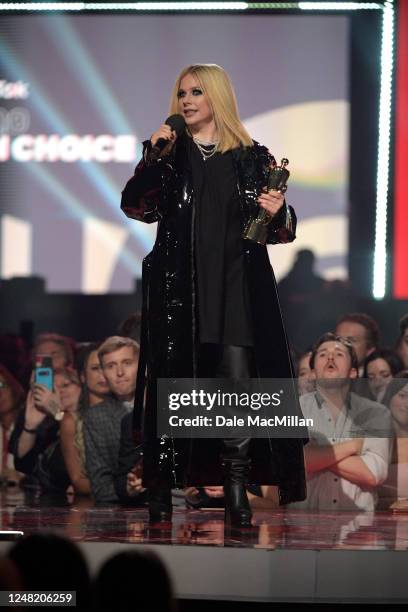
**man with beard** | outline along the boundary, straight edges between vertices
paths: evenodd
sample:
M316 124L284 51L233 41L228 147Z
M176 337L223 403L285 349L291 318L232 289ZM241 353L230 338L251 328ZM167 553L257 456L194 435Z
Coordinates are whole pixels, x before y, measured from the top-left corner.
M289 508L303 508L311 510L374 510L377 497L376 489L387 477L392 445L392 426L389 411L382 405L350 392L350 382L358 376L358 364L355 351L350 341L331 333L327 333L319 339L312 351L310 363L316 382L316 391L300 396L301 407L304 417L313 419L313 427L309 430L310 442L304 449L307 478L307 499L303 502L291 504Z

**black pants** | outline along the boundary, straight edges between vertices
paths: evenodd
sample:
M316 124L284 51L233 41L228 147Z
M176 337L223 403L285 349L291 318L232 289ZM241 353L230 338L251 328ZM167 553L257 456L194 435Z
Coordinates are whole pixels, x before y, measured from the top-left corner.
M198 365L199 377L204 378L222 378L241 379L256 377L255 359L252 347L229 345L207 344L201 344L199 354Z
M198 366L199 376L205 378L248 379L256 376L256 370L254 354L252 347L231 345L203 344L200 347ZM221 440L222 444L221 455L223 463L226 461L238 461L247 464L250 462L248 457L251 438L229 438Z

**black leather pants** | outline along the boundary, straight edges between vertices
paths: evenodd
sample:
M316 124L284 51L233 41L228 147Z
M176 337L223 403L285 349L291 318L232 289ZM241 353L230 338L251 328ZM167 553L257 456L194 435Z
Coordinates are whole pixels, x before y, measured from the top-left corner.
M221 453L221 459L224 478L225 523L239 528L250 527L252 515L246 492L246 487L250 469L249 449L251 438L228 438L222 440ZM218 348L218 358L215 362L215 374L216 378L239 379L247 379L256 376L256 371L253 350L249 347L225 345Z
M235 379L256 377L255 361L252 347L229 345L203 344L200 347L198 367L199 369L199 376L203 378L230 378Z
M212 377L230 379L248 379L256 376L255 358L252 347L229 345L204 344L200 346L199 369L199 377L208 378ZM230 438L223 440L221 456L223 461L239 460L247 465L249 464L248 453L250 442L250 438Z

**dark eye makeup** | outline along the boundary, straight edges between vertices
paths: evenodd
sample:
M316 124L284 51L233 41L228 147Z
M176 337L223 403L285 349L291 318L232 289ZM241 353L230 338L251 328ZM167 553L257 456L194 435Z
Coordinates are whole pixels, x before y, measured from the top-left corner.
M192 91L193 95L195 96L202 95L202 90L198 88L194 88ZM179 90L177 94L177 97L180 98L184 97L186 92L183 90Z

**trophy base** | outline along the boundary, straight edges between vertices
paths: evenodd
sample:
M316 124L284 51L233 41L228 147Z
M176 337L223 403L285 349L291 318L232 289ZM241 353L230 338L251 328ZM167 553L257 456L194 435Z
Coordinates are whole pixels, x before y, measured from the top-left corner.
M252 220L244 232L243 238L249 240L265 246L267 238L268 231L268 227L263 220L260 222L256 220Z

